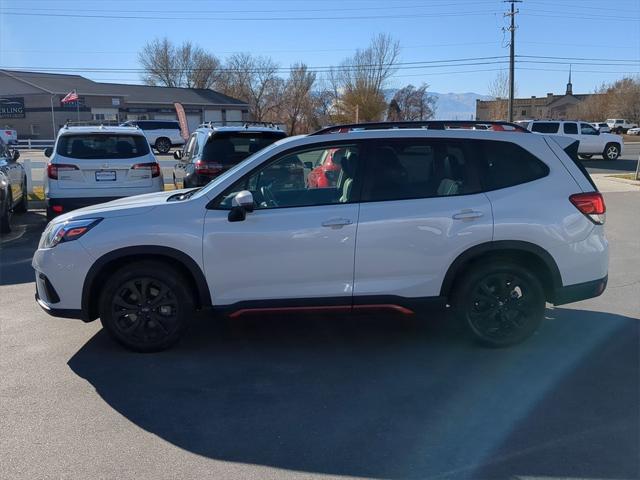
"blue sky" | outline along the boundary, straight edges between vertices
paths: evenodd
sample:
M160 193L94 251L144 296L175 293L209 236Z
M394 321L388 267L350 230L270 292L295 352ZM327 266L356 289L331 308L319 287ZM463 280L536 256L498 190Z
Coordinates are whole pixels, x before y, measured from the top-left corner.
M503 15L508 5L499 0L110 0L0 0L0 66L40 69L67 69L95 80L139 83L139 73L129 70L138 68L136 53L144 43L156 37L166 36L178 43L188 39L222 58L235 50L270 56L284 68L300 60L313 67L336 65L357 48L365 47L374 33L385 32L400 41L402 66L391 81L392 87L427 82L431 91L488 93L488 84L501 68L507 69L506 58L486 58L508 56L507 33L502 31L509 21ZM516 40L517 54L551 58L519 57L520 61L537 62L517 64L516 78L520 97L563 92L566 83L569 63L573 63L574 93L587 93L603 82L610 82L630 73L640 74L640 0L601 1L595 0L524 0L518 7ZM438 67L426 63L440 60L457 60ZM117 71L88 71L95 68L121 69Z

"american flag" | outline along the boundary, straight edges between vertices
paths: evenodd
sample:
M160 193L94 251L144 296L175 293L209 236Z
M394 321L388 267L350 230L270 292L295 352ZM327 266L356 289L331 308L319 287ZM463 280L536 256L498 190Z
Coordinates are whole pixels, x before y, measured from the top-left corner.
M67 103L77 101L78 99L79 98L77 93L76 90L74 90L70 92L61 100L61 103Z

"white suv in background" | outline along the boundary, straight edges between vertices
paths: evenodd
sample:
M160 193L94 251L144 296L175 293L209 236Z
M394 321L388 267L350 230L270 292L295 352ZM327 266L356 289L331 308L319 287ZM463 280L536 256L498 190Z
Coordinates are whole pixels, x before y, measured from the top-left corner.
M53 148L46 148L45 155L49 157L45 179L45 197L48 219L78 208L110 201L122 197L162 191L165 187L160 166L152 152L148 142L141 130L136 127L101 126L63 127L60 131Z
M606 122L609 127L611 132L618 134L626 133L630 129L638 127L638 125L625 119L607 119Z
M99 316L106 331L126 347L143 352L168 348L186 332L195 310L215 310L233 317L279 311L391 311L408 316L429 307L449 305L474 337L493 347L518 343L533 334L544 319L545 303L562 304L600 295L607 285L608 244L604 234L605 208L603 198L576 157L576 142L562 138L531 134L520 127L507 131L448 129L446 123L459 127L471 122L435 122L364 124L333 127L311 134L276 141L201 188L128 198L64 215L48 224L33 258L39 303L49 314L91 321ZM293 165L317 165L329 151L338 167L336 181L323 187L304 181L304 169Z
M178 121L162 120L133 120L125 122L122 126L136 126L141 129L148 140L150 145L159 153L164 154L168 153L172 147L180 147L184 145L185 141L182 136Z
M588 159L595 155L602 155L603 159L608 160L616 160L623 153L623 139L619 136L608 133L601 133L589 123L580 121L540 120L535 120L528 123L527 128L534 133L563 136L579 142L578 151L580 157Z

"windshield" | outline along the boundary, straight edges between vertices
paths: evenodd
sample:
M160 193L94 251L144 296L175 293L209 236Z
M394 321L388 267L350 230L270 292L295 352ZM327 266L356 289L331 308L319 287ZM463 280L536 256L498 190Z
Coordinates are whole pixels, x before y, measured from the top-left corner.
M100 159L104 158L113 159L125 159L143 156L149 154L149 147L148 142L145 137L138 135L106 134L82 134L80 135L64 135L59 138L56 153L65 157L77 159Z

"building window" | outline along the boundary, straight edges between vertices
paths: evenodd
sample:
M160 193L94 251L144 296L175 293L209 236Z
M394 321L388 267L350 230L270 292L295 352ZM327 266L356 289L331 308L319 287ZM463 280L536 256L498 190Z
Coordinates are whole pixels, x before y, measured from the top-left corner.
M522 116L526 116L527 115L527 111L526 110L522 110L521 113Z
M40 134L40 125L38 124L31 124L30 127L30 134L33 136L39 136Z

